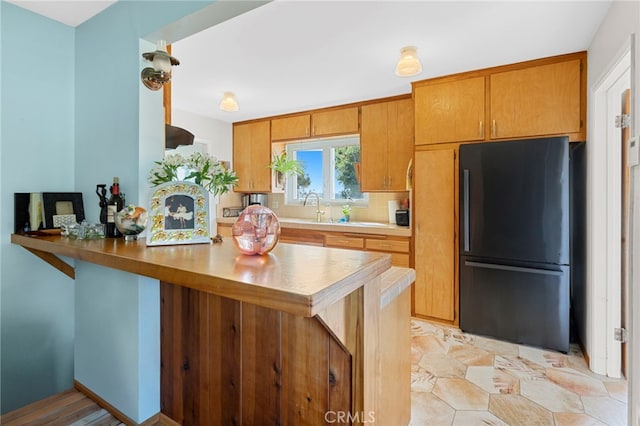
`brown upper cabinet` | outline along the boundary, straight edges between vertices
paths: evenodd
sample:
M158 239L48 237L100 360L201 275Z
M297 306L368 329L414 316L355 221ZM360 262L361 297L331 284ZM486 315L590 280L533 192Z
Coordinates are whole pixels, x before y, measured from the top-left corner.
M239 179L238 184L234 189L235 192L271 192L271 171L268 167L270 160L271 153L270 132L270 120L263 120L261 121L239 124L234 124L233 131L233 167Z
M304 114L274 118L271 121L272 128L271 133L271 141L302 139L312 137L331 136L345 134L351 134L358 133L359 129L359 108L355 106L351 107L323 110Z
M575 59L569 61L492 74L490 78L490 107L491 125L490 138L494 139L555 134L563 134L580 133L582 124L581 115L581 59Z
M271 141L284 140L289 140L307 138L311 136L310 118L310 114L303 114L305 115L290 116L279 118L271 119Z
M312 136L329 136L333 135L358 133L359 129L359 107L346 108L329 110L313 113L311 116L312 132Z
M361 189L368 192L377 191L405 191L407 169L413 153L413 100L409 98L365 105L361 107L360 153L361 157Z
M586 52L569 54L426 80L413 83L413 90L415 105L415 145L440 143L482 141L560 135L568 135L571 141L586 141Z
M476 77L449 81L439 81L431 84L415 85L414 90L416 119L415 124L415 141L416 145L466 141L478 141L484 139L485 91L485 77Z

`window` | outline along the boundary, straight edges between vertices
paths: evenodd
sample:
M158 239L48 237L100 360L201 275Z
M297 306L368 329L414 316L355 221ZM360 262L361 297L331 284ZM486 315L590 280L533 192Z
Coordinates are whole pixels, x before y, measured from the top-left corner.
M352 136L287 144L286 147L287 157L298 160L302 164L304 171L301 176L292 176L287 180L286 199L288 203L302 202L309 192L314 192L318 194L322 204L342 204L349 202L356 204L366 204L368 198L360 190L358 167L360 160L359 136Z

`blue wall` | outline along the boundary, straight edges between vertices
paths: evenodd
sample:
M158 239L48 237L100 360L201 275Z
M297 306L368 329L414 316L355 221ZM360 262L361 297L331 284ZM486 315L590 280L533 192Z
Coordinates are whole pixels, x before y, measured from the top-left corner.
M0 226L1 342L1 411L5 412L72 386L73 371L74 305L74 284L72 280L20 247L10 244L9 236L13 231L13 192L49 191L58 192L73 191L75 162L74 147L74 32L71 28L2 1L1 31L2 35L1 47L2 71L0 170Z
M119 2L76 29L75 123L76 187L84 193L92 194L97 183L110 183L115 175L119 177L127 203L146 205L147 194L139 189L148 187L147 182L140 182L141 168L149 167L149 158L162 158L164 145L164 121L161 92L149 92L139 81L142 64L140 39L149 33L208 4L204 2L162 2ZM76 330L74 378L136 422L141 422L159 412L160 337L159 322L159 287L157 281L78 261L76 268L75 317ZM87 217L98 217L97 197L87 207ZM141 111L141 106L156 105L151 111ZM149 51L155 45L146 43Z
M112 176L119 176L128 202L142 203L147 194L138 194L148 184L140 181L141 163L148 164L150 154L160 158L163 146L163 119L161 107L142 116L151 123L140 123L140 102L161 104L161 94L140 91L140 38L208 5L211 1L120 1L77 28L71 28L4 2L0 3L2 24L2 85L0 180L1 350L1 411L5 412L72 386L74 377L135 421L140 422L159 411L159 334L158 285L155 281L77 261L75 283L23 249L8 242L13 229L13 193L37 191L79 191L83 193L87 220L97 222L98 210L95 184L111 182ZM141 139L141 127L146 132Z

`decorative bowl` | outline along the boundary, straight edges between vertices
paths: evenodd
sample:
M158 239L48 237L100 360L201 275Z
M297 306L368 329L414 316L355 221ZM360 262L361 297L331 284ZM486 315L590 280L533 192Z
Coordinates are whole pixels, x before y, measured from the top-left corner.
M234 243L239 250L244 254L251 255L262 255L272 250L278 242L280 234L280 225L277 217L273 211L266 207L259 205L250 205L244 209L232 227L232 234Z
M145 209L139 206L129 205L115 214L115 224L117 228L124 236L125 241L130 241L137 240L138 235L143 232L146 227L148 213Z

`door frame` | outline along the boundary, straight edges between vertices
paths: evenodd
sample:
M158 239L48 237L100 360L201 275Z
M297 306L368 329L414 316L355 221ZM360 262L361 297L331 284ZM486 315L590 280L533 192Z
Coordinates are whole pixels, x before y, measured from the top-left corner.
M631 43L626 43L613 65L592 91L593 107L593 133L587 145L589 151L588 156L589 181L587 234L589 242L587 249L587 342L583 342L587 347L591 370L597 373L617 378L621 377L621 344L614 339L614 328L620 327L621 309L620 303L621 287L620 283L621 275L620 270L621 254L620 227L621 200L620 129L616 129L614 125L615 116L620 113L620 93L625 89L631 87Z

